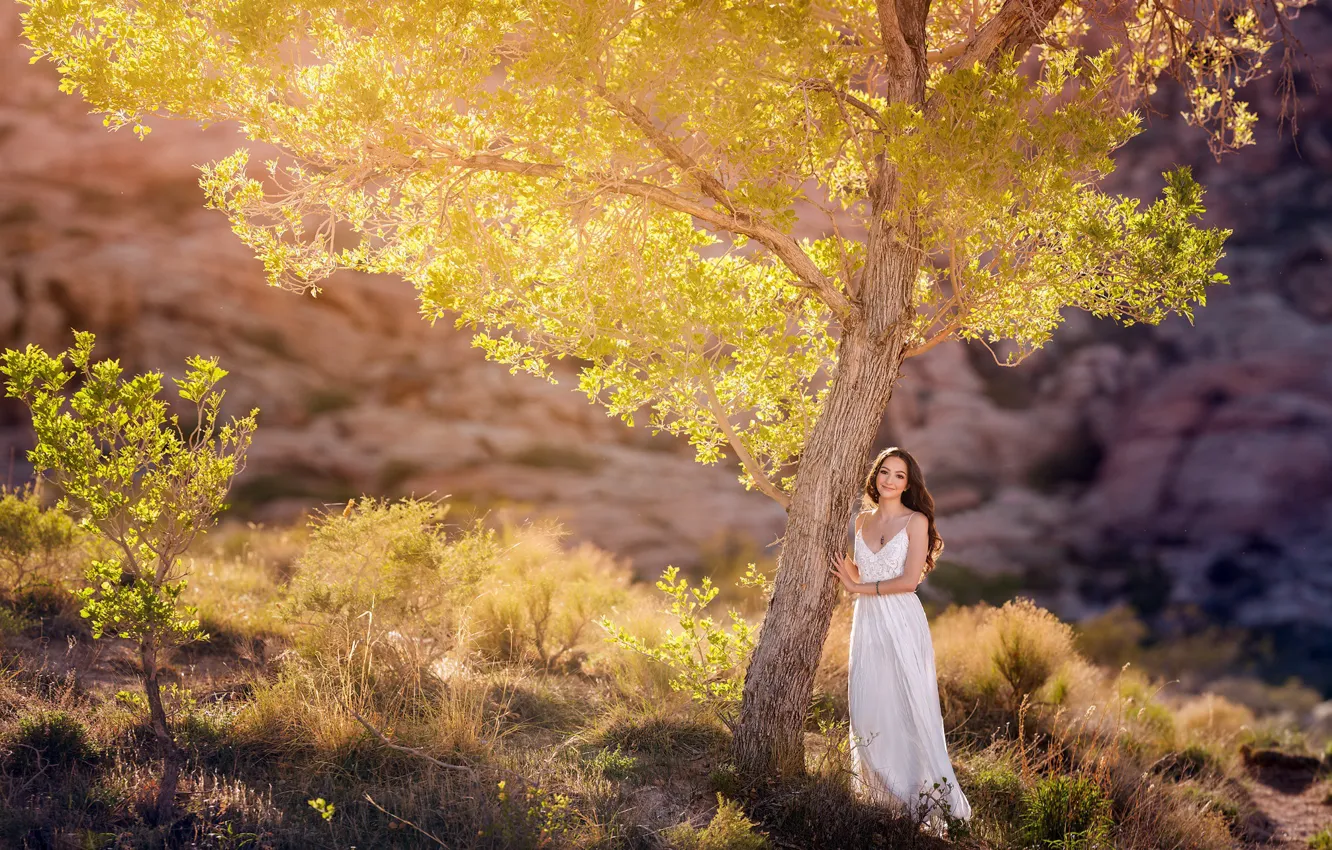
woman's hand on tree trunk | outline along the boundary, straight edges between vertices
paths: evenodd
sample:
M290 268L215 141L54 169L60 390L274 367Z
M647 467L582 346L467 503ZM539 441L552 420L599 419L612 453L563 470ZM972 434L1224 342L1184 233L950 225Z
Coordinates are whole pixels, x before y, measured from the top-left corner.
M832 557L832 566L830 571L837 576L847 590L853 593L861 593L865 592L860 580L860 574L858 566L852 559L845 554Z

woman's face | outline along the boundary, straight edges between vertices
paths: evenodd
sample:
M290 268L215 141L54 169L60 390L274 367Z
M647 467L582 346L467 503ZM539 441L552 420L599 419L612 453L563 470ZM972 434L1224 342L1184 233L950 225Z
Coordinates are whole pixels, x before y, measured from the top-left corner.
M906 462L897 456L889 456L878 471L876 478L876 486L880 494L881 499L885 497L892 499L895 494L898 498L906 490L908 478Z

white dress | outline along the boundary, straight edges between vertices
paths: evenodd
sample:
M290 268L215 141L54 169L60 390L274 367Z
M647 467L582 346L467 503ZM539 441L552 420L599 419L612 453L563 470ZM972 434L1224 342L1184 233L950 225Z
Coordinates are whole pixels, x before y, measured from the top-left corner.
M948 755L941 714L932 641L923 607L914 592L879 595L857 594L854 603L849 659L849 706L853 783L859 792L877 802L921 813L935 825L945 805L952 817L966 820L972 810L958 783ZM905 526L877 552L871 550L857 530L854 551L862 582L891 579L903 574L909 544Z

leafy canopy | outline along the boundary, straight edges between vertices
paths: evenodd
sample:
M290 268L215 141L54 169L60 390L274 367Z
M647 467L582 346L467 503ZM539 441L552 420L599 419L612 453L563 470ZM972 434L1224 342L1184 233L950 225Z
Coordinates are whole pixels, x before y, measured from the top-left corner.
M98 533L115 547L113 556L92 561L86 572L90 585L79 592L96 637L104 633L153 641L160 647L202 637L195 609L177 604L185 585L179 559L197 534L213 524L232 480L242 468L255 426L256 411L223 424L218 417L224 393L214 388L227 373L212 359L190 357L185 377L175 380L180 398L190 405L190 425L184 425L161 398L162 374L151 372L124 379L118 360L93 361L94 334L80 332L73 347L53 358L35 344L0 355L0 373L6 377L6 396L17 398L30 407L37 445L28 455L37 470L62 490L61 508L80 516L81 525Z
M1135 106L1167 75L1183 80L1192 105L1188 116L1220 151L1252 142L1252 116L1233 90L1266 70L1262 59L1296 3L1277 3L1275 20L1249 6L1138 0L1106 12L1083 2L1051 5L1032 73L977 46L985 23L1018 2L943 0L929 8L926 96L920 103L888 100L883 82L895 60L869 0L752 4L715 0L343 0L23 0L25 32L37 55L57 62L65 92L80 91L110 125L147 134L152 116L234 123L270 157L258 170L246 148L202 170L207 199L263 261L272 282L304 290L341 268L400 275L416 285L427 318L454 317L496 361L551 379L551 359L578 358L581 389L628 422L646 407L651 426L689 437L703 462L715 461L728 441L745 467L743 479L782 501L794 482L789 473L821 411L840 335L861 321L869 300L864 237L876 217L912 221L920 234L908 348L892 356L916 354L945 339L1014 340L1022 353L1044 344L1069 305L1128 322L1155 322L1202 302L1227 232L1197 227L1202 192L1185 169L1169 174L1161 197L1147 206L1097 191L1114 151L1141 129ZM894 209L876 209L869 189L886 169L902 188Z

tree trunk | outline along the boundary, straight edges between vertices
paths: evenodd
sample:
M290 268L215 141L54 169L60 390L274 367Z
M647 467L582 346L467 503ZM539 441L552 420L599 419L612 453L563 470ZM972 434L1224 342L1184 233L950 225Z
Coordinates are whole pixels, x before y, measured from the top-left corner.
M155 639L152 635L142 638L140 646L145 688L150 712L150 721L162 755L163 767L155 808L157 824L169 824L174 814L174 802L184 755L177 746L170 732L161 695L158 677L157 656L158 651Z
M919 226L910 210L899 216L899 181L892 165L883 161L869 192L873 214L866 242L865 263L854 300L857 316L842 329L835 373L821 414L803 452L780 555L774 591L746 677L741 711L731 751L739 773L751 782L762 778L801 775L804 771L803 729L819 659L841 585L830 571L832 557L847 550L847 525L867 469L868 458L901 366L913 317L912 298L921 259ZM892 101L923 102L925 73L924 24L929 2L920 0L878 0L885 45L893 43L887 89Z

